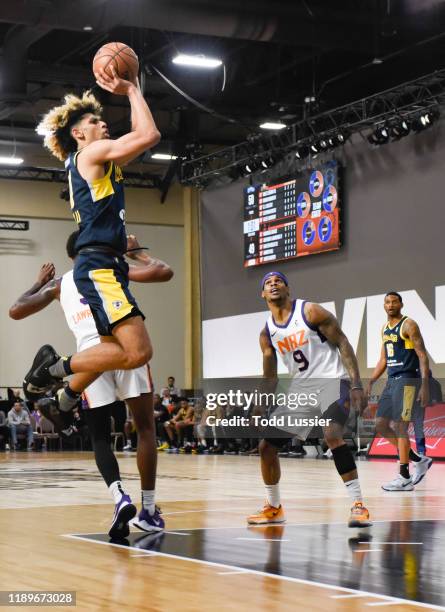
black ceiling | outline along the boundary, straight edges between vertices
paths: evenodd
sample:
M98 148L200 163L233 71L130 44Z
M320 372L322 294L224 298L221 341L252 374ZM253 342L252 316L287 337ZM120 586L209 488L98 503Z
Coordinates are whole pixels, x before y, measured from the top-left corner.
M27 165L44 166L56 165L39 145L41 139L33 132L40 116L68 91L80 91L95 84L90 67L95 50L107 41L121 41L131 45L138 54L146 76L144 88L163 137L158 150L182 155L190 143L202 145L205 151L236 143L258 130L259 123L266 119L294 123L306 113L317 113L383 90L445 66L445 2L430 0L294 0L0 0L0 41L2 48L0 75L0 154L6 154L15 146L25 157ZM111 130L116 135L128 129L128 110L124 99L101 92ZM179 51L221 57L225 67L207 71L174 66L170 60ZM190 98L214 112L208 112L177 92L159 73L171 81ZM148 171L163 174L167 169L146 160L143 166ZM92 31L84 31L85 26L93 27ZM311 96L315 101L305 102Z

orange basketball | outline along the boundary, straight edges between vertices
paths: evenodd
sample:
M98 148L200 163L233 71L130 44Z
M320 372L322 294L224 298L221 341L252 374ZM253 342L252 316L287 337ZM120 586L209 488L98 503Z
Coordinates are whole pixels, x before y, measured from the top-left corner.
M109 76L113 76L109 68L112 64L118 74L122 79L131 80L137 76L139 69L139 62L136 54L131 47L123 43L117 42L111 42L102 46L96 53L93 59L93 73L98 71L101 67Z

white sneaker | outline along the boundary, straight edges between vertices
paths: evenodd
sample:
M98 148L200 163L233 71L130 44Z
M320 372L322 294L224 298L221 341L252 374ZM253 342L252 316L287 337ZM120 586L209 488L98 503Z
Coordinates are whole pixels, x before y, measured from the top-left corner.
M132 449L132 445L130 444L128 444L123 447L123 451L131 451Z
M400 475L398 475L395 479L383 485L382 484L382 489L386 491L410 491L414 490L414 488L411 477L407 479Z
M427 472L430 468L433 462L432 458L428 457L422 457L421 461L415 463L415 472L412 481L412 485L417 485L423 479Z

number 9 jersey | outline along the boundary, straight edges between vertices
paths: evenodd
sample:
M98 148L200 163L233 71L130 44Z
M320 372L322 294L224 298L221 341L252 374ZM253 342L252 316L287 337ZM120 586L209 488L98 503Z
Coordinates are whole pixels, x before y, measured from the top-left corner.
M287 321L284 325L277 324L271 314L266 323L266 330L269 335L271 345L279 356L293 378L305 379L314 378L327 378L334 379L349 378L340 356L338 348L330 343L317 328L308 321L304 313L304 307L307 301L297 299L293 301L292 310Z

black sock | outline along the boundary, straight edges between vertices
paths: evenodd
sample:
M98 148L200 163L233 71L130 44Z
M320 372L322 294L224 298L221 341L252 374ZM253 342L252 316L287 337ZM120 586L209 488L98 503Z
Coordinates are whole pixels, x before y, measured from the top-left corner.
M81 393L74 391L69 386L66 386L64 390L68 397L72 398L73 399L77 399L80 397Z
M400 475L404 478L408 478L410 477L409 468L409 464L404 464L400 463Z
M410 449L409 454L409 459L414 462L418 462L421 461L422 457L417 454L413 449Z

